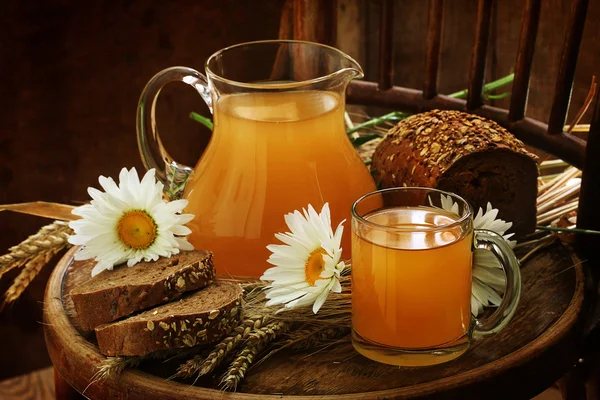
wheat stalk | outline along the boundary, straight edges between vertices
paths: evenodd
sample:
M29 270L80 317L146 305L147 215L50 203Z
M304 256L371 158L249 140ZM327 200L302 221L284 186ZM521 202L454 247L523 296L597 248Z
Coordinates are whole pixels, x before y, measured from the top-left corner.
M235 391L239 383L244 377L247 371L257 356L272 342L280 335L289 329L289 324L281 321L267 325L253 332L248 339L244 348L240 351L223 376L221 383L223 389Z
M544 248L549 246L555 242L556 238L557 237L553 235L549 235L544 238L544 240L540 240L538 245L532 249L527 253L519 259L519 263L523 264L536 253L540 250Z
M563 215L567 214L572 211L578 210L578 200L573 200L554 209L547 211L543 213L538 213L537 220L537 225L544 225L553 221L557 218L561 217Z
M173 378L181 377L186 378L198 373L198 376L202 376L211 372L221 364L224 359L256 330L261 328L269 319L265 316L259 316L246 319L238 326L226 337L222 341L218 343L208 356L196 356L190 360L179 366L177 371Z
M318 351L340 342L340 338L347 338L351 328L345 326L335 327L324 327L318 328L313 327L299 328L290 331L286 334L287 338L286 341L278 342L276 347L267 354L262 357L255 365L257 365L283 350L288 349L298 351L312 349Z
M312 348L317 348L320 346L328 344L332 339L337 339L350 333L350 327L341 326L337 327L322 328L317 330L311 329L292 331L288 336L287 342L283 343L282 348L289 348L295 350L304 350Z
M0 256L0 277L10 270L23 266L31 259L45 252L57 249L59 250L70 245L67 240L69 235L73 233L66 222L60 221L54 221L53 223L43 227L35 234L29 237L18 245L11 247L8 254Z

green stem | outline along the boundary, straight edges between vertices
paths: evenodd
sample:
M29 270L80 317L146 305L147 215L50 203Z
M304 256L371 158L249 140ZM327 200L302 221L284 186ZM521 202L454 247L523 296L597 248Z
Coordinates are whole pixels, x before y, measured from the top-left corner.
M349 135L355 132L381 124L388 121L398 121L411 115L412 114L398 111L395 111L388 114L374 118L356 125L352 128L347 130L347 134ZM514 78L514 72L497 80L484 85L483 93L488 93L513 82ZM461 99L466 98L468 91L467 89L451 94L448 96L450 97ZM488 95L493 97L500 98L506 94L494 95Z
M193 120L202 124L212 131L213 129L213 123L210 119L203 116L195 112L191 112L189 116Z
M590 230L586 229L570 228L561 228L557 227L541 226L537 226L536 229L541 230L548 231L567 232L578 233L587 234L600 235L600 231Z
M504 92L496 95L494 94L484 94L484 98L490 100L500 100L505 98L510 97L511 93L509 92Z
M486 93L491 92L499 88L509 84L513 82L514 78L514 73L510 74L497 80L491 82L484 85L483 92ZM448 96L453 98L462 99L466 98L468 93L468 88L448 95Z
M395 111L388 114L378 117L372 119L367 121L360 124L355 125L354 127L346 131L348 135L366 128L369 128L383 123L389 121L398 121L405 118L411 115L406 113Z
M359 147L362 145L375 139L383 137L383 135L379 134L366 134L368 135L363 135L351 140L352 143L354 147Z

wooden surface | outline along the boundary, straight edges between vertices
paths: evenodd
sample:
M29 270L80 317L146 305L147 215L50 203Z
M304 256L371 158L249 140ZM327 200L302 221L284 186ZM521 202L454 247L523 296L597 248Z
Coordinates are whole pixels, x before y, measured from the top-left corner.
M583 270L581 263L574 262L566 248L558 245L536 256L522 267L523 287L521 302L513 320L504 331L487 339L476 341L464 356L450 363L424 368L398 368L375 363L360 356L350 348L308 356L303 353L287 353L276 356L250 370L246 380L235 395L228 395L219 391L164 379L172 371L165 371L162 363L142 365L142 370L128 370L118 379L89 385L91 379L103 358L93 341L81 335L72 324L64 309L69 297L64 295L75 285L86 278L86 271L72 264L73 250L66 254L57 266L49 282L45 298L46 306L44 317L47 346L51 359L66 381L79 390L87 388L85 394L93 398L106 398L119 393L121 397L140 399L150 395L165 399L188 398L277 398L282 394L302 398L306 395L320 395L324 398L338 398L334 394L344 394L343 398L362 399L377 397L396 398L528 398L541 392L567 371L578 357L578 342L581 337L584 299ZM199 382L204 385L214 384L219 374L214 379L210 378ZM150 372L164 374L155 377Z
M5 400L50 400L55 398L54 375L54 370L51 366L28 374L19 376L11 379L0 381L0 399Z
M56 400L66 400L69 394L65 392L64 387L62 393L60 389L55 392L54 367L48 367L41 370L36 371L10 379L0 381L0 399L5 400L54 400L56 395ZM531 400L561 400L560 391L555 388L550 388ZM83 399L80 395L78 398Z

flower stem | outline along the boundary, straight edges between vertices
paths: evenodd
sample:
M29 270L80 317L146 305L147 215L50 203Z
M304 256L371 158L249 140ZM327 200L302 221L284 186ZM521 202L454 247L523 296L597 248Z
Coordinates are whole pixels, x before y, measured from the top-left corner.
M513 82L514 78L514 73L511 74L489 83L485 84L483 89L483 93L491 92L499 88L509 84ZM452 98L462 99L466 98L468 93L468 89L465 89L448 95L448 97L454 97Z
M549 231L566 232L578 233L587 234L600 235L600 231L584 229L574 228L563 228L557 227L541 226L537 226L536 229L541 230Z
M355 132L376 126L389 121L393 121L396 122L406 118L412 114L398 111L394 111L385 115L371 119L362 123L358 124L347 130L347 134L350 135ZM514 78L514 72L508 75L484 85L483 92L490 98L504 98L508 94L490 95L488 93L513 82ZM447 96L454 98L461 99L466 98L468 91L467 89L453 93Z
M212 131L213 129L213 123L210 119L199 114L195 112L191 112L189 116L191 119L202 124Z
M358 147L372 140L383 137L383 135L379 134L367 134L354 139L350 139L354 147Z
M355 132L378 125L388 121L398 121L405 118L411 114L395 111L388 114L368 120L368 121L355 125L351 128L347 130L347 134L349 135Z

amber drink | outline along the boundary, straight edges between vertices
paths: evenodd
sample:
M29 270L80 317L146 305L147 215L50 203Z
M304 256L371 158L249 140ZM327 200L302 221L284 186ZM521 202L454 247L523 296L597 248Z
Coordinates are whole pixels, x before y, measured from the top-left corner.
M196 216L188 225L192 232L187 239L198 249L213 251L217 275L258 278L269 268L267 244L278 243L274 234L288 230L284 215L311 206L319 210L328 202L331 213L331 224L336 227L343 219L349 222L351 206L356 198L375 189L375 184L367 167L355 150L346 133L344 118L346 88L350 80L364 76L360 64L338 49L317 43L288 40L270 40L237 44L218 51L209 57L205 66L207 76L189 67L170 67L156 74L143 90L137 110L138 143L144 166L156 169L156 175L174 198L182 194L188 202L184 212ZM160 91L168 82L183 82L194 88L206 103L213 115L214 124L210 142L194 168L176 162L164 147L158 133L155 108ZM342 246L344 259L350 258L350 236L348 228L344 233ZM170 136L177 137L177 132L169 132Z
M375 189L375 185L366 167L347 138L343 123L344 101L337 93L320 91L297 91L276 93L247 93L222 96L216 104L214 137L205 154L200 160L186 187L185 197L190 201L185 211L197 216L188 226L193 230L188 239L196 248L209 249L214 253L218 274L260 276L268 266L266 260L270 256L266 246L274 241L274 233L287 231L283 215L312 205L319 210L325 202L329 202L333 227L345 219L349 222L352 203L358 197ZM346 259L350 257L350 236L348 231L344 236L342 245Z
M468 349L473 323L470 307L474 234L470 210L466 202L452 212L441 208L440 192L424 189L394 189L399 193L382 192L361 207L360 200L355 204L352 228L352 318L354 347L362 354L377 361L397 365L414 366L435 364L456 358Z

